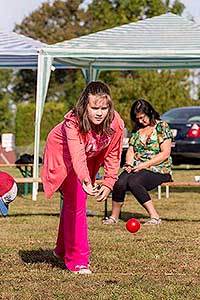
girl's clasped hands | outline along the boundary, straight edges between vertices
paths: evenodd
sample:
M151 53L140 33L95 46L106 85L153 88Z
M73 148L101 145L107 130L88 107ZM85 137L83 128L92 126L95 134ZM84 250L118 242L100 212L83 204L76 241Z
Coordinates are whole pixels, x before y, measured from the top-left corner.
M92 185L91 181L87 178L83 181L82 185L84 190L88 195L95 196L98 202L105 201L107 198L111 190L107 186L101 185L103 186L96 184Z

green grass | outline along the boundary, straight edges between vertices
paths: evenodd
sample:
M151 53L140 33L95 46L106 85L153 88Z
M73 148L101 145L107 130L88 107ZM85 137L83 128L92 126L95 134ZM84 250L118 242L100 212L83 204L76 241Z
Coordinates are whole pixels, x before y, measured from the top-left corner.
M130 234L125 228L125 222L131 217L136 217L142 224L149 218L143 208L139 206L132 196L128 194L122 213L122 219L117 226L102 226L102 218L104 211L104 204L98 203L90 196L88 200L88 208L97 214L93 217L88 217L89 236L91 251L91 268L94 274L87 276L74 275L66 271L63 264L52 256L52 250L55 245L59 220L59 193L50 200L45 199L44 193L40 191L38 201L31 201L31 195L25 198L19 195L15 201L10 205L9 216L5 218L0 217L1 238L0 247L0 299L18 300L39 299L102 299L165 300L200 299L200 271L199 267L200 255L200 196L198 189L191 188L170 189L170 199L166 200L163 192L162 200L157 200L156 190L150 194L164 222L159 226L144 226L135 234ZM193 180L194 175L200 175L200 170L174 170L174 176L176 180Z

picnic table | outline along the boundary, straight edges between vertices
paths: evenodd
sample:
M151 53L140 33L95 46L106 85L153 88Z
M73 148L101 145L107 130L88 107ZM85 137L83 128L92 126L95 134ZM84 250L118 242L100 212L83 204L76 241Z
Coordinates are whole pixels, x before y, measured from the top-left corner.
M31 163L21 164L16 163L12 164L0 164L0 168L15 168L19 169L19 170L23 177L21 179L20 177L14 178L17 183L24 183L24 195L27 196L29 192L29 186L30 188L30 193L32 190L32 183L34 182L32 176L33 178L33 164ZM28 179L30 180L27 180Z

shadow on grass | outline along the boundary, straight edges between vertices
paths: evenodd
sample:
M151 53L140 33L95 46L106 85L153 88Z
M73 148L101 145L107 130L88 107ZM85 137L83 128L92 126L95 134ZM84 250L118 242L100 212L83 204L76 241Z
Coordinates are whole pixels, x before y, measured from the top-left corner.
M146 219L150 218L146 215L140 213L136 213L124 211L122 211L119 218L120 220L125 222L129 220L131 218L140 219L143 218L141 219ZM108 211L107 214L108 218L110 216L112 212L110 211ZM105 218L101 215L96 215L96 217L99 217L103 219Z
M200 222L200 219L190 219L176 218L162 218L162 221L171 222L187 222L185 223L189 222L193 222L196 223Z
M125 222L129 220L130 218L134 218L139 220L140 219L146 219L150 218L146 215L139 213L128 212L126 211L122 211L121 214L120 219Z
M48 213L43 212L39 212L37 213L13 213L8 215L7 218L9 217L10 218L16 217L37 216L48 216L46 217L51 216L60 217L60 213L52 213L46 212ZM87 217L90 217L97 216L96 213L95 213L91 211L87 212Z
M51 213L39 212L37 213L13 213L8 215L7 218L9 217L10 218L22 217L39 216L54 216L58 217L61 215L58 213Z
M40 249L36 250L19 250L19 255L24 263L30 264L41 263L45 263L50 265L53 267L58 267L62 269L66 269L64 262L53 256L52 250L48 249Z
M150 216L139 213L135 213L124 211L122 211L121 214L120 220L126 222L131 218L134 218L139 220L142 219L149 219L149 217ZM178 218L162 218L162 221L171 222L192 222L196 223L200 222L200 219L196 219L180 218L176 217ZM111 211L108 211L108 216L111 215ZM144 221L140 223L145 223L145 221Z

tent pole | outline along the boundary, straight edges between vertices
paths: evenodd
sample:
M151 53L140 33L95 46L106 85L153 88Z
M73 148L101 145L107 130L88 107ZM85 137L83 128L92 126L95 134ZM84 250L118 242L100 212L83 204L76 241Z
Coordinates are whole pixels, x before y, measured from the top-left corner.
M90 83L89 82L97 80L97 79L99 75L100 71L99 69L95 69L92 67L92 63L91 65L90 63L88 68L83 68L81 69L84 77L86 81L86 83Z
M43 62L41 52L39 52L38 59L37 81L37 85L36 102L36 106L35 125L35 131L34 150L34 159L33 174L33 178L38 178L38 173L39 155L39 151L40 131L40 110L42 94L42 84L41 75ZM36 182L33 183L32 196L32 200L37 200L38 183Z
M40 50L38 57L38 63L37 84L36 105L35 127L35 131L34 152L34 159L33 174L33 178L38 178L39 176L39 154L40 138L40 134L41 120L43 112L44 105L47 92L48 84L50 78L52 63L53 58L49 57L45 57ZM32 196L32 200L36 201L37 199L38 187L38 182L34 182L33 185Z

